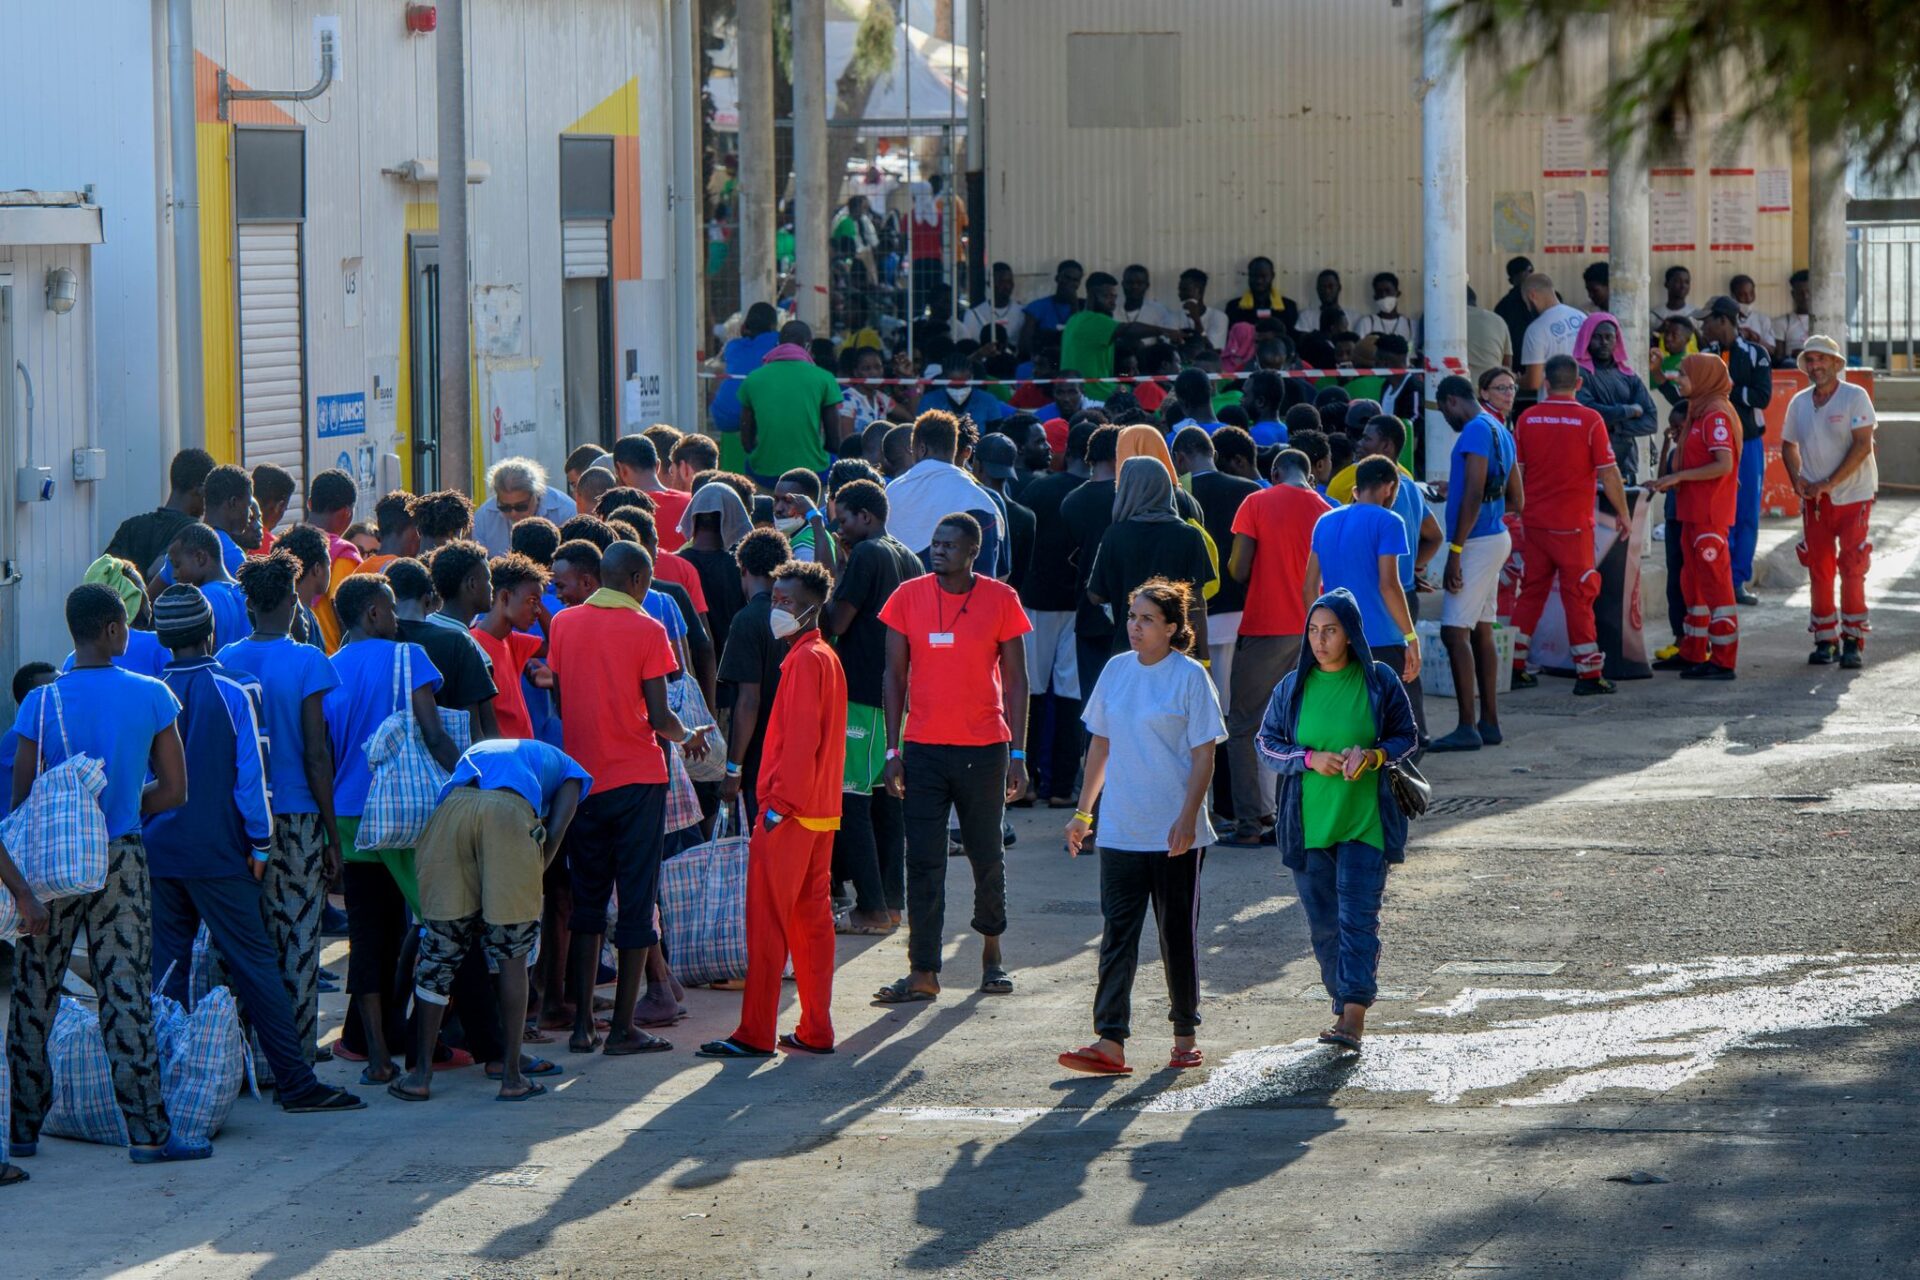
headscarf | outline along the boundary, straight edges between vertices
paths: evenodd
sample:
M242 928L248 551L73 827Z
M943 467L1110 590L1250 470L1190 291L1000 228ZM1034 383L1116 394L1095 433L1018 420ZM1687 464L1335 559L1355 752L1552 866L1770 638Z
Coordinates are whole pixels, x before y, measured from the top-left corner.
M1616 317L1606 311L1598 311L1588 315L1578 331L1572 353L1573 358L1585 373L1595 372L1595 365L1588 351L1588 345L1594 332L1603 324L1611 324L1616 332L1614 367L1617 371L1627 374L1634 374L1625 349L1623 329Z
M738 493L729 484L715 480L703 485L692 497L677 526L682 536L692 539L696 516L704 514L717 514L720 518L722 546L730 550L752 530L752 524L748 512Z
M1731 402L1732 381L1728 369L1718 356L1707 354L1693 354L1685 357L1680 364L1680 372L1689 382L1691 393L1687 400L1687 419L1690 424L1716 411L1735 417L1735 410Z
M91 564L83 576L83 583L96 583L108 586L119 595L127 612L129 624L138 617L145 593L137 578L130 572L125 562L111 555L102 555Z
M779 361L812 361L811 353L805 347L792 343L781 343L772 348L762 360L763 364Z
M1050 447L1052 456L1051 471L1064 471L1067 463L1067 447L1070 431L1069 424L1062 418L1054 417L1045 421L1042 425Z
M1253 360L1256 346L1256 337L1253 324L1241 321L1230 328L1224 349L1219 363L1223 374L1234 375Z
M1177 475L1166 440L1156 428L1137 424L1122 428L1116 447L1116 466L1124 468L1125 461L1145 457L1158 461L1164 469L1170 483L1177 483Z
M1122 463L1118 476L1112 514L1113 524L1134 520L1149 523L1182 523L1174 505L1172 481L1169 472L1154 464L1154 460L1145 456L1134 456Z

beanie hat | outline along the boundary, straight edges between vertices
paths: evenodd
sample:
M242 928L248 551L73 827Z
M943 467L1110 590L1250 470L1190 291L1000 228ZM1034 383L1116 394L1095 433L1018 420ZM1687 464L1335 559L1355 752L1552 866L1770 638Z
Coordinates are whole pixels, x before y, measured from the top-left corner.
M212 607L199 587L177 583L162 593L154 603L155 630L161 644L168 649L190 648L204 642L214 631Z

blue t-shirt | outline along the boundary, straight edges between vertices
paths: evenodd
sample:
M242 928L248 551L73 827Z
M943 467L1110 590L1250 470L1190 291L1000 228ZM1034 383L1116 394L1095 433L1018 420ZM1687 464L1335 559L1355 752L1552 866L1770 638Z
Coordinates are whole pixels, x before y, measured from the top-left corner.
M365 749L366 742L388 716L398 709L393 691L394 671L400 645L394 641L368 638L344 644L330 659L340 682L324 699L323 708L330 734L335 773L335 810L340 817L361 817L371 780ZM412 688L428 687L438 690L442 683L441 674L420 646L410 643Z
M1388 555L1399 556L1408 552L1404 524L1392 510L1358 501L1323 514L1312 529L1311 549L1319 560L1322 592L1345 587L1359 603L1366 643L1372 647L1404 644L1404 634L1385 607L1379 580L1379 557Z
M1468 537L1479 538L1498 534L1504 527L1505 502L1504 491L1515 461L1515 447L1512 435L1504 425L1483 411L1462 428L1453 448L1451 456L1444 536L1450 541L1455 536L1461 494L1464 487L1467 456L1477 454L1487 458L1486 483L1478 516Z
M1028 303L1024 309L1025 314L1041 332L1059 332L1077 311L1072 303L1063 303L1050 295Z
M1265 448L1276 445L1285 446L1289 441L1289 433L1285 422L1276 420L1269 420L1252 424L1248 430L1257 447Z
M223 530L214 529L221 546L222 559L228 575L236 575L246 558L246 552L227 534ZM164 558L160 571L156 576L157 581L166 586L174 585L175 579L170 556Z
M964 403L954 401L945 386L936 384L917 403L919 412L937 409L957 415L965 414L971 416L978 425L983 426L1011 416L1017 411L984 389L976 388Z
M18 753L19 735L10 727L0 737L0 818L11 812L11 780L15 761Z
M736 337L723 347L722 358L726 372L733 376L721 381L710 407L711 420L716 429L723 432L737 432L740 427L740 404L738 394L745 376L760 368L765 358L780 342L777 332L767 332L752 338Z
M475 744L463 753L438 798L443 801L452 790L475 782L481 789L510 790L521 796L544 819L548 815L557 789L567 780L578 779L582 785L581 799L585 798L592 786L591 776L568 755L546 743L528 739L489 739Z
M114 666L133 673L159 679L171 660L171 654L159 641L156 634L150 631L130 628L128 646L125 653L111 660ZM59 670L63 673L74 669L77 654L70 651Z
M214 616L214 639L216 652L251 635L253 628L244 592L237 583L223 580L201 584L200 589L208 601Z
M340 679L328 657L318 648L281 637L271 640L248 639L226 647L217 655L221 667L253 675L260 682L268 743L268 774L272 812L277 815L318 813L318 807L306 777L303 708L306 699L316 693L328 693L339 685Z
M678 641L687 634L688 626L685 618L676 601L664 592L650 588L641 604L646 613L660 623L666 631L670 641Z
M1408 549L1401 559L1400 566L1402 587L1411 595L1414 590L1416 578L1416 556L1421 530L1426 513L1426 502L1419 483L1402 471L1392 510L1401 520L1406 537Z
M41 743L40 713L43 701L57 692L61 716L51 704L46 707L45 741L40 748L44 767L56 765L73 753L90 755L103 761L108 783L100 797L109 839L137 833L141 830L141 795L146 781L154 737L177 719L181 709L178 700L163 682L110 666L102 668L78 668L61 676L54 684L31 691L16 716L14 731L20 738ZM64 745L60 726L64 720Z

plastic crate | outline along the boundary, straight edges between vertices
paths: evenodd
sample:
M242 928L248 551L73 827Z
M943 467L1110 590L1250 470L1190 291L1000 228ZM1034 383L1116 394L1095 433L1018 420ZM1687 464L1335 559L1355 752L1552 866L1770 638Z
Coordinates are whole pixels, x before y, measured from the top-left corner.
M1416 624L1423 659L1421 675L1424 693L1452 698L1456 693L1450 663L1440 636L1439 620L1422 620ZM1495 622L1493 633L1498 660L1497 692L1508 693L1511 688L1515 632Z

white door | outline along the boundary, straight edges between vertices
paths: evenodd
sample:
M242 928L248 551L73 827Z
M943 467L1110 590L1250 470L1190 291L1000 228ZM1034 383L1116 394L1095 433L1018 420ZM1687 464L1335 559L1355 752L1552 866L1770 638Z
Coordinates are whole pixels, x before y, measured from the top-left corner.
M563 222L563 275L565 279L604 278L610 276L610 245L609 222L599 219L570 219Z
M300 227L298 223L245 223L238 226L241 461L246 468L270 461L288 470L295 479L295 494L285 517L289 522L303 519L306 429L303 366L303 301Z

